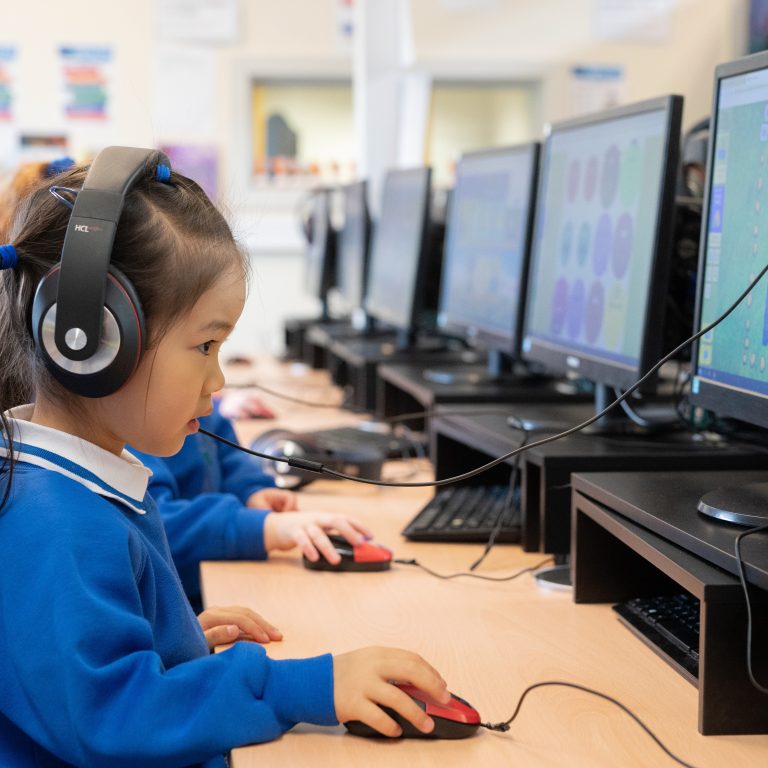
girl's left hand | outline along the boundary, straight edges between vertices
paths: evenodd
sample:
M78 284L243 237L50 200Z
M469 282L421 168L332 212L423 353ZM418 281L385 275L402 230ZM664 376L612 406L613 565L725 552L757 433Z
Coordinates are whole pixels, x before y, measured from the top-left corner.
M241 640L251 640L261 643L268 643L272 640L281 640L283 636L281 632L258 614L247 608L239 606L213 607L204 611L197 616L205 635L210 649L218 645L226 644Z
M326 535L330 531L343 535L351 544L359 544L372 536L371 531L364 525L345 516L327 513L297 512L289 515L268 515L264 522L264 542L266 550L287 550L297 546L309 560L316 562L321 556L333 564L337 564L341 559Z
M265 488L254 493L247 499L246 506L252 508L267 509L273 512L292 512L298 510L298 498L296 494L288 490L276 488Z

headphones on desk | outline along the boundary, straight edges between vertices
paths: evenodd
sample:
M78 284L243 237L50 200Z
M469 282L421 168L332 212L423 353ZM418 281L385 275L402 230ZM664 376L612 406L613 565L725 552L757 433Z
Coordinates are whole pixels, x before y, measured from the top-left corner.
M60 260L39 282L34 298L31 315L31 331L36 349L40 352L47 369L62 386L78 395L95 398L109 395L120 389L137 368L146 337L144 316L139 298L130 280L110 263L117 226L128 194L150 167L155 166L155 177L160 183L170 180L170 163L166 155L155 150L114 146L103 149L93 161L80 190L66 190L76 195L74 205L60 195L55 187L50 190L58 199L72 208Z
M375 447L359 446L348 448L331 447L324 444L322 440L311 434L299 433L284 429L271 429L255 438L251 444L251 449L272 456L285 459L289 458L320 462L328 468L357 477L380 478L385 457L381 451ZM278 487L295 490L321 478L319 474L283 462L266 460L263 466L264 471L273 477ZM330 476L323 476L322 479L335 479Z

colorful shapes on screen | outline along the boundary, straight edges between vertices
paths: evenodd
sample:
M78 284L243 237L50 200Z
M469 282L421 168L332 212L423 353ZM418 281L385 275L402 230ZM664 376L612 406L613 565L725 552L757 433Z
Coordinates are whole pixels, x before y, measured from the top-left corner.
M571 290L567 303L567 334L573 339L577 339L581 332L584 315L586 294L585 287L583 280L579 279L574 284Z
M568 284L566 278L560 277L555 284L551 308L551 319L550 330L553 335L558 336L562 333L566 317L568 306Z
M565 224L562 232L560 254L561 263L565 265L569 262L573 247L573 225L570 221Z
M605 273L610 258L613 245L611 216L607 213L603 213L599 219L596 228L593 249L592 265L595 276L599 277Z
M617 279L622 279L626 273L632 256L633 238L633 223L632 218L629 213L624 213L619 217L614 235L612 265L614 274Z

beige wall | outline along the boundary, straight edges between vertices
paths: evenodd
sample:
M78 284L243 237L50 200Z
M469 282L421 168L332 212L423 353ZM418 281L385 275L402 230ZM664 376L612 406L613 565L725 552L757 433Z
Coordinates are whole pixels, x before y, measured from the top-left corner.
M511 73L541 73L544 81L542 120L552 121L569 116L568 72L572 64L595 64L620 65L625 71L628 102L673 92L682 94L686 100L684 123L689 124L710 112L713 68L715 64L741 56L746 38L747 0L679 0L671 16L669 39L662 43L602 43L593 38L593 23L596 0L500 0L483 11L445 12L439 0L413 0L414 34L417 56L420 63L458 69L463 62L469 70L506 70Z

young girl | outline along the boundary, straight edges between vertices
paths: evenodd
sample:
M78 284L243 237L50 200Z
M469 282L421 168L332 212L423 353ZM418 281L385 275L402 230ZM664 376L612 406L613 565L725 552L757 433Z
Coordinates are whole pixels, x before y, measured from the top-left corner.
M0 763L4 766L199 766L224 768L224 753L236 746L275 738L301 720L322 725L360 719L389 736L397 735L398 727L379 706L391 707L426 733L433 725L424 712L390 681L410 682L444 703L449 695L441 676L419 656L402 650L375 648L298 660L272 661L258 644L243 642L212 656L208 646L232 638L224 629L235 621L239 631L249 632L253 619L246 611L228 613L223 628L215 616L204 620L207 636L183 594L156 507L146 492L148 472L123 446L161 455L173 454L211 408L211 394L224 384L217 357L219 347L241 312L245 294L245 261L225 223L196 184L175 173L161 183L150 164L127 195L110 260L133 283L145 313L148 337L136 371L117 392L103 397L85 398L66 391L46 369L28 331L32 297L41 278L59 261L70 211L41 186L22 206L11 229L12 247L0 247L0 407L13 408L2 416L4 459L0 481ZM85 171L74 169L54 183L74 189L82 187Z

